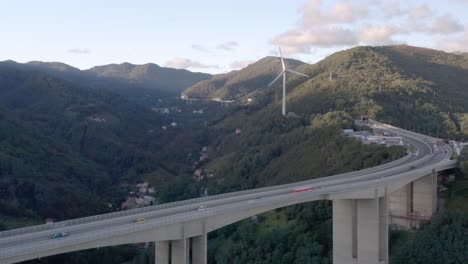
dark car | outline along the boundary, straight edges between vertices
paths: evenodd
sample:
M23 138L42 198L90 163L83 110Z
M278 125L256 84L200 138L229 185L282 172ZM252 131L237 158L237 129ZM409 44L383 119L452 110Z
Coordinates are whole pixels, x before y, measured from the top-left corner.
M54 233L51 237L51 239L55 239L65 237L69 235L68 233L64 232L57 232L59 233Z

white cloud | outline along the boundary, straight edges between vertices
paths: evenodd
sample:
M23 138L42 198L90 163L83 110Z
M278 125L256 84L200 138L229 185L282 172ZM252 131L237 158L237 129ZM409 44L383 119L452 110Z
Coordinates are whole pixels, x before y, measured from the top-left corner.
M202 52L209 52L209 50L201 45L197 44L192 44L192 49Z
M79 48L73 48L68 50L69 53L80 54L89 54L91 51L89 49L83 48L85 49Z
M447 14L446 15L440 16L435 20L431 28L431 30L435 33L448 34L460 32L464 30L464 27L457 19Z
M320 0L310 0L299 8L299 12L302 14L304 26L314 26L333 23L337 24L353 22L368 16L368 4L363 2L359 3L354 2L342 1L336 2L329 11L324 10L322 5L324 1Z
M432 11L429 6L426 5L428 4L423 4L421 5L416 7L409 12L409 17L414 20L418 20L428 18L432 16Z
M244 68L250 64L254 62L255 61L250 60L246 60L242 61L234 61L228 65L232 69L240 69Z
M230 51L231 50L238 46L238 43L234 41L227 41L229 42L222 43L216 46L218 47L215 48L222 50Z
M337 27L314 27L314 28L298 30L292 30L284 33L273 39L272 43L284 47L288 53L307 53L310 49L311 46L326 47L350 45L354 45L358 43L358 40L355 32L348 29Z
M348 2L337 2L332 8L330 14L330 18L332 21L343 22L348 22L346 23L357 21L355 20L361 19L368 16L368 10L367 5L362 5L356 4L356 2L352 3L352 4Z
M389 1L391 2L387 2L382 8L384 12L386 17L390 18L402 16L408 13L402 10L399 2L397 1Z
M444 34L453 34L463 31L464 27L457 19L449 15L437 16L437 11L426 4L400 6L401 1L389 1L371 0L353 1L339 0L333 4L322 0L309 0L299 8L300 20L295 27L273 38L270 44L281 45L288 54L303 53L310 53L314 47L327 48L349 46L361 44L368 45L381 45L399 43L404 42L398 36L410 36L417 33L428 36Z
M394 26L390 25L365 25L362 29L359 35L359 40L366 43L371 44L392 44L395 42L392 38L394 35L400 32L400 30Z
M191 60L187 58L182 58L178 57L170 60L166 62L165 66L168 67L180 69L196 68L200 69L204 69L209 68L218 69L219 67L215 65L210 65L199 63L201 62Z
M465 32L464 34L458 37L452 38L447 38L439 39L437 47L443 50L451 52L458 51L464 52L468 52L468 32Z

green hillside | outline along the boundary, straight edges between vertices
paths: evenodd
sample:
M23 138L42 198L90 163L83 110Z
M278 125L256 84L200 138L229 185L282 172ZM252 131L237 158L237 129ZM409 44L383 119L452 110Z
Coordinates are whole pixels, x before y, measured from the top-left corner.
M211 75L203 73L196 73L186 70L161 67L155 64L150 63L141 65L136 65L128 63L124 63L120 64L112 64L93 67L85 72L95 74L98 79L109 79L124 82L125 85L138 87L149 90L158 90L167 94L178 95L188 87L202 80L209 79Z
M288 96L287 100L288 110L304 117L314 114L322 114L332 111L344 111L354 116L367 115L396 125L434 135L462 138L468 137L468 105L466 101L468 93L468 56L464 54L457 54L422 48L402 45L400 46L358 47L336 53L313 65L287 60L298 71L308 74L311 78L289 75L287 82ZM278 99L279 84L271 89L265 88L280 70L279 58L267 57L239 71L213 77L213 79L200 82L187 89L184 94L190 97L202 97L232 99L239 99L239 104L245 104L247 96L253 99L253 103L260 107L267 106L272 112L279 108Z
M211 79L200 82L190 87L182 93L190 98L220 98L226 100L241 100L243 103L247 97L251 97L259 94L263 94L267 88L267 86L281 71L281 63L279 59L274 57L266 57L252 64L241 70L232 72L225 74L216 75ZM295 60L288 59L284 61L290 69L294 69L305 63Z
M179 116L177 121L198 124L166 133L161 127L175 119L154 112L133 100L142 98L144 94L133 94L133 98L108 92L107 88L131 91L133 83L151 83L152 79L143 77L160 68L153 65L138 66L123 64L94 69L92 81L83 85L73 77L76 71L60 64L47 65L55 71L19 67L10 61L0 65L0 157L0 207L0 228L11 228L12 219L30 224L49 216L61 219L107 211L107 203L118 204L128 190L127 186L141 179L147 179L158 185L158 198L164 202L196 197L206 188L213 194L316 178L378 165L401 157L405 152L404 148L364 145L342 134L342 128L362 129L352 124L355 118L365 115L406 128L442 137L468 138L468 56L408 46L386 46L382 47L358 47L336 53L313 65L287 59L289 67L309 75L310 79L289 75L288 80L288 111L294 113L285 118L281 115L280 84L266 88L281 70L279 58L267 57L241 70L221 75L197 83L182 93L192 98L218 98L235 100L236 104L223 108L210 108L200 103L193 110L202 108L207 113L194 115L191 110ZM261 215L256 223L249 219L210 234L209 261L214 263L331 263L330 222L331 206L327 201L290 207ZM91 253L86 252L43 259L40 263L98 263L101 255L112 259L117 253L109 251ZM199 181L193 179L194 169L203 169L208 176ZM199 161L201 146L208 146L207 158ZM175 108L186 106L185 102L173 102ZM147 250L142 259L154 259ZM60 75L59 71L68 72L70 76ZM114 263L108 260L99 263Z
M108 205L119 206L126 194L125 184L133 184L147 175L162 181L187 173L190 165L185 159L185 151L190 152L192 142L176 144L182 130L175 129L167 133L161 129L161 125L167 125L171 120L124 99L118 95L102 91L78 88L67 82L50 75L35 71L24 71L9 67L0 67L0 176L0 202L3 206L0 215L9 216L19 216L24 212L29 212L32 218L42 219L46 217L64 219L105 212L109 210Z
M164 97L172 97L179 96L181 92L190 86L202 80L209 79L211 75L203 73L196 73L186 70L161 67L155 64L150 63L142 65L136 65L128 63L103 65L94 67L87 70L81 70L63 63L57 62L48 62L32 61L24 64L11 61L2 61L0 66L6 66L20 70L37 71L48 73L56 77L71 82L77 86L116 92L131 99L138 100L139 97L149 96Z

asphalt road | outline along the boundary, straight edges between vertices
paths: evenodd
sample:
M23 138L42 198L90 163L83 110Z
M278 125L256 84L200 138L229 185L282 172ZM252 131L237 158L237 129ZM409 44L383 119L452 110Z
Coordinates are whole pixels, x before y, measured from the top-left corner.
M42 225L34 229L25 229L14 231L0 232L0 263L2 258L2 254L6 254L10 249L19 249L43 244L52 240L65 241L71 238L85 235L130 227L134 225L143 225L160 221L178 216L182 219L186 216L194 217L207 211L225 208L235 208L240 209L246 205L263 204L267 201L274 199L292 198L299 193L293 193L293 189L305 187L315 187L307 192L317 193L317 196L337 192L357 186L364 185L377 180L386 180L390 181L395 177L410 170L426 167L450 158L451 151L448 146L440 146L436 152L434 146L437 139L430 138L425 136L376 123L375 127L403 136L406 142L414 146L415 152L399 160L373 168L296 183L257 189L245 192L238 192L225 195L212 196L204 199L194 199L183 202L145 208L144 211L136 209L127 211L125 215L112 214L104 215L98 219L83 219L79 221L72 221L58 222L51 225ZM51 238L52 234L65 231L69 236L56 239ZM146 218L143 224L134 222L138 218ZM197 210L201 205L206 206L205 210Z

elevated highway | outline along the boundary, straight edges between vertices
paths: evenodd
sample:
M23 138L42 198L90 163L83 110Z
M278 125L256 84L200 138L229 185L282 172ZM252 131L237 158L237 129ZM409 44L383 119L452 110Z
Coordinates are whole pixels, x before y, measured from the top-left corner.
M276 186L223 194L119 212L0 232L0 263L5 264L14 263L73 251L132 243L147 242L155 242L156 250L156 263L168 264L170 258L173 264L189 263L189 248L192 247L192 263L197 264L206 263L207 233L240 220L274 209L301 203L319 200L333 200L334 256L334 263L388 263L388 212L392 193L400 193L406 186L410 186L411 193L405 193L392 200L398 204L403 197L412 197L405 200L425 208L430 206L429 214L434 213L434 187L438 183L434 181L436 172L456 167L456 162L451 160L452 151L448 145L438 143L438 139L433 138L372 121L370 125L374 128L402 136L405 142L413 146L413 152L398 160L376 167L312 180ZM422 195L432 200L428 206L425 201L418 205L418 197L413 190L421 190ZM67 232L69 236L51 240L52 233ZM408 212L416 207L411 206L400 210ZM144 223L135 223L137 218L144 218ZM306 191L293 192L299 188L310 188Z

